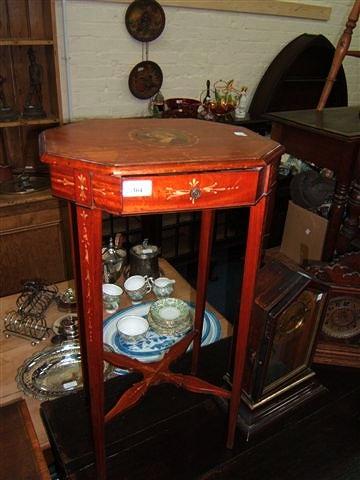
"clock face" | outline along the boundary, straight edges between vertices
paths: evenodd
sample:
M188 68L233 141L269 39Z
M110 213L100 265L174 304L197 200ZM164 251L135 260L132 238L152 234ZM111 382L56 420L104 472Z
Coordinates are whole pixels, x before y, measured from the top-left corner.
M360 298L345 296L333 297L329 302L322 330L322 332L331 337L341 339L348 339L360 334Z
M277 334L280 336L289 335L297 333L301 329L302 329L308 313L313 309L315 301L314 296L308 291L304 291L297 300L292 303L281 315L278 322L278 327Z

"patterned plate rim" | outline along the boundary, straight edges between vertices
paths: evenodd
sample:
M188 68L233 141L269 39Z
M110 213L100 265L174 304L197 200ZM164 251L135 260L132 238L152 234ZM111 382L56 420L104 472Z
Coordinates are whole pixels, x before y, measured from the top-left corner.
M116 352L125 354L134 358L145 358L149 359L153 358L157 358L167 349L181 339L185 335L178 335L174 336L168 335L160 335L163 337L168 337L170 342L175 339L171 344L164 345L162 349L158 350L153 353L148 351L144 352L132 352L119 348L118 342L114 341L117 336L116 331L112 335L111 341L107 340L106 343L110 345ZM221 335L221 326L219 321L215 314L205 309L204 316L205 316L204 327L202 337L202 344L207 345L207 341L210 333L211 325L212 323L215 330L213 334L214 339L210 343L217 341ZM141 304L128 307L113 314L104 321L103 328L103 336L106 337L106 330L116 317L122 316L137 308L141 308L142 307L146 309L146 316L150 307L153 302L146 302ZM194 308L194 304L186 301L192 310ZM208 321L205 320L207 316Z

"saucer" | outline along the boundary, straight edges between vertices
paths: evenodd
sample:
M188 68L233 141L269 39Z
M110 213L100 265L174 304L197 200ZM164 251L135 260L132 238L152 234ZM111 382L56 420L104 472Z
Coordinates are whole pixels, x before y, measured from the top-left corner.
M149 324L153 331L161 335L182 335L186 333L191 330L193 323L191 313L183 320L178 322L173 326L169 326L162 324L158 324L153 318L151 314L151 307L147 317Z
M177 298L168 297L157 300L153 303L150 308L150 313L153 320L157 325L165 327L175 327L180 323L178 322L183 322L189 318L189 307L186 302Z

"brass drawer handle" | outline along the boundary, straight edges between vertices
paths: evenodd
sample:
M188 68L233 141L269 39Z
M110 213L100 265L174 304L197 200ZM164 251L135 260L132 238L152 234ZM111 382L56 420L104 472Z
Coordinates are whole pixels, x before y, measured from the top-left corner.
M190 198L194 201L200 198L201 194L201 191L199 187L195 187L190 190Z

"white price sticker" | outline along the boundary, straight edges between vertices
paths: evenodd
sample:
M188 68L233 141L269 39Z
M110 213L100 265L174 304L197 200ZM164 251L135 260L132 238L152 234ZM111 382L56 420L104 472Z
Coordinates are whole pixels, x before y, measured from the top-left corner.
M72 380L74 381L71 381L63 383L63 388L66 389L71 389L75 388L78 384L76 380Z
M241 131L234 131L234 133L233 131L234 135L239 136L247 136L246 133L245 133Z
M122 186L122 193L123 197L146 197L152 195L152 180L124 180Z

